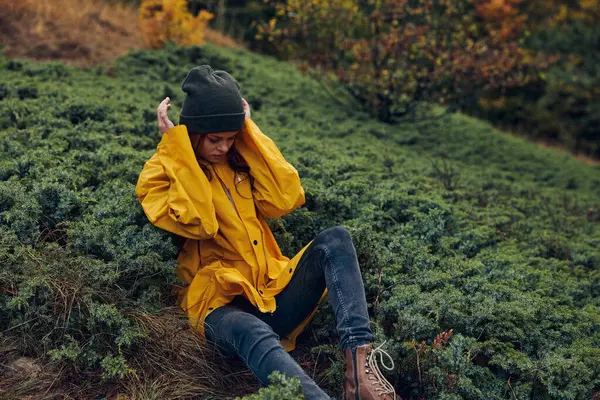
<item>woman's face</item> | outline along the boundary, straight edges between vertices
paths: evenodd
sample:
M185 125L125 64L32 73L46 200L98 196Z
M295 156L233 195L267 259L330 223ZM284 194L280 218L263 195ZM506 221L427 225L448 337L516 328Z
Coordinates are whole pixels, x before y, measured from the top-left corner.
M210 163L218 163L224 161L228 152L233 145L238 131L233 131L231 132L224 132L204 134L191 134L190 137L195 154Z

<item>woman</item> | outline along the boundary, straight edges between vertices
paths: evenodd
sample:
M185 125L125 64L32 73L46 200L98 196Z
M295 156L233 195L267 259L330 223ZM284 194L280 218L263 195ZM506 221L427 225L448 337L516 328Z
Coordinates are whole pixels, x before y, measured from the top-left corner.
M376 354L387 354L371 345L372 337L363 285L352 240L345 229L337 227L323 231L291 260L282 255L265 218L278 218L305 203L304 192L297 172L284 158L274 143L252 122L248 105L242 98L236 81L225 71L214 71L207 65L191 69L181 87L186 94L180 117L180 125L174 126L167 116L170 99L166 97L157 108L159 130L163 135L156 152L145 164L136 187L136 193L149 220L158 227L186 238L178 259L177 276L189 285L179 290L178 301L201 336L228 354L239 356L264 385L268 384L268 375L276 369L290 376L299 376L307 400L329 398L288 354L294 348L296 337L310 321L322 299L328 295L334 308L340 341L346 360L346 399L395 399L394 389L383 377L375 362Z

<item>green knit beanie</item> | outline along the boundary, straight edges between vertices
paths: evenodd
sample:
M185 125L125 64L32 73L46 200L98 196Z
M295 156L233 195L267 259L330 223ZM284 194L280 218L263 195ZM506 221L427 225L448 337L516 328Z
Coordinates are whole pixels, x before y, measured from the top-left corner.
M213 71L209 65L203 65L194 68L188 73L182 84L182 90L187 93L180 115L180 124L186 126L189 133L211 133L237 131L243 129L245 116L242 103L242 99L237 81L225 71Z

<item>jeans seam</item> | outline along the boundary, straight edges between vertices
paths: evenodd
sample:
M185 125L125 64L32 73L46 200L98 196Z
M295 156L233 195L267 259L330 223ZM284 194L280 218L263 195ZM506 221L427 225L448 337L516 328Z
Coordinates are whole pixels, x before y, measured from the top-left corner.
M350 332L349 320L348 315L347 309L339 286L339 280L336 273L335 268L332 267L330 252L326 245L319 246L323 249L326 256L326 260L330 268L332 277L335 283L335 288L338 298L339 303L342 308L344 323L348 332ZM348 342L352 343L350 336Z

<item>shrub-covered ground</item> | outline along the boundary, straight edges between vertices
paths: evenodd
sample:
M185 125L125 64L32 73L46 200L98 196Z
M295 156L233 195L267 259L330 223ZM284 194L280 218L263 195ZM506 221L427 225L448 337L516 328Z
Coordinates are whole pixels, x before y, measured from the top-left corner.
M284 253L291 256L322 229L340 224L351 230L360 260L378 342L385 341L397 365L389 377L403 397L414 399L591 399L600 387L600 171L563 154L494 131L488 124L439 109L424 109L421 119L388 126L347 108L317 82L301 75L292 65L237 50L208 47L136 52L106 67L81 70L54 63L44 64L0 58L0 356L0 397L17 398L28 394L45 398L107 396L120 392L132 398L218 398L245 394L259 389L241 363L225 362L199 343L170 296L177 249L172 236L150 225L133 195L137 177L159 140L155 112L159 100L170 95L175 105L171 115L174 122L184 96L179 85L190 68L203 63L229 71L238 79L258 125L272 137L299 172L307 193L307 205L271 224ZM311 329L306 332L294 354L332 395L340 397L342 365L330 309L322 307ZM35 358L43 370L27 375L18 369L16 360ZM292 383L281 381L284 393L295 393Z

